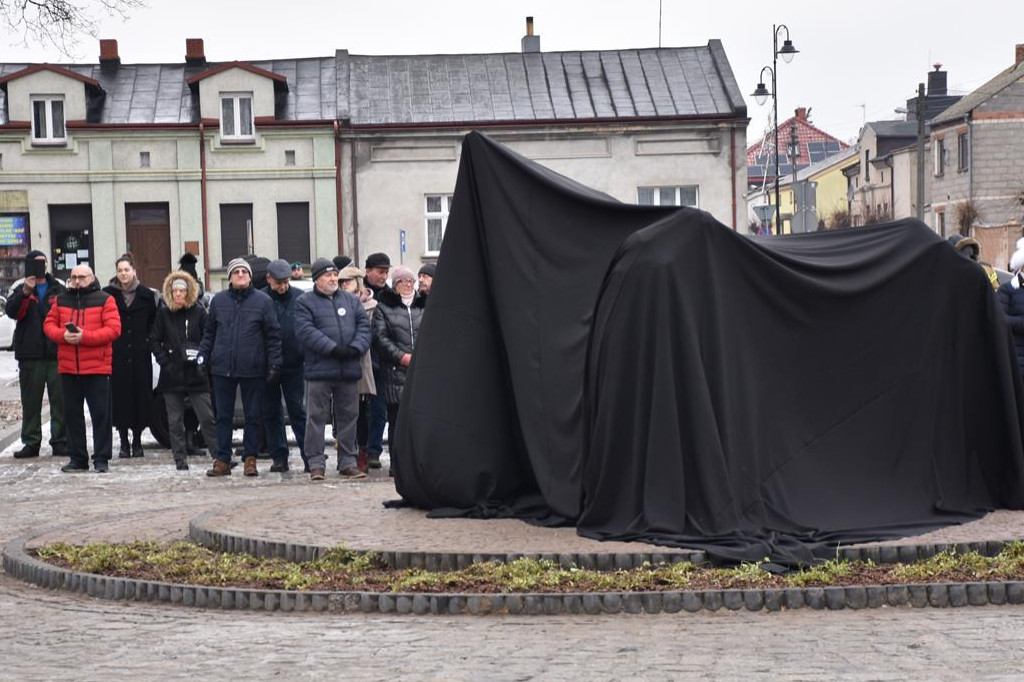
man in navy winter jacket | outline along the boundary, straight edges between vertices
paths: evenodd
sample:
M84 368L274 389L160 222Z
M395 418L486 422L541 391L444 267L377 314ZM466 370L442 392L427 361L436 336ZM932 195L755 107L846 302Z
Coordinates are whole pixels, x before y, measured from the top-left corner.
M308 465L304 446L306 414L304 402L303 354L301 344L296 338L294 324L295 304L304 292L290 285L292 275L289 263L281 258L269 263L267 270L267 294L271 300L281 328L282 362L280 386L269 386L264 393L263 417L268 449L273 459L270 472L289 472L288 458L289 454L283 418L282 397L288 413L292 431L296 439L301 457L308 472Z
M253 288L251 266L243 258L237 258L228 263L229 289L216 294L211 302L198 361L212 377L216 417L217 446L214 465L206 474L213 477L230 475L231 444L235 395L240 387L245 418L243 442L245 476L257 476L256 457L263 391L268 386L276 386L280 381L282 362L280 326L272 301L266 294Z
M332 261L320 257L312 266L314 289L300 296L295 309L295 334L304 347L304 372L307 385L307 415L305 445L312 480L323 480L326 464L324 449L326 424L333 404L338 450L338 469L342 478L351 480L366 477L356 466L356 425L359 401L357 383L361 376L360 358L370 346L371 336L370 324L361 302L353 295L340 289L338 285L338 270Z

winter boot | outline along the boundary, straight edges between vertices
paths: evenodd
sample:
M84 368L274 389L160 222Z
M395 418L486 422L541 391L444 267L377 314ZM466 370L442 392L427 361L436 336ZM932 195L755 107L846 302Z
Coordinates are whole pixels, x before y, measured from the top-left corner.
M131 450L128 433L128 429L117 429L120 437L120 446L118 458L126 459L131 457Z
M141 438L141 431L134 431L134 438L132 444L132 457L143 457L144 453Z
M360 472L364 473L368 473L368 458L366 450L364 446L360 446L358 449L357 458L357 467Z
M256 456L252 455L244 457L244 467L243 471L245 476L254 477L258 476L258 471L256 461Z
M207 471L207 476L214 477L222 477L231 475L231 466L229 463L219 459L215 459L213 463L213 467Z

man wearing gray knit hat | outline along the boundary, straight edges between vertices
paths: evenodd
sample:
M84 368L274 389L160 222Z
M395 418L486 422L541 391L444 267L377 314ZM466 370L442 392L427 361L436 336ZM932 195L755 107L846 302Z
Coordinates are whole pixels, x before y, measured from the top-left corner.
M229 288L216 294L212 299L197 362L212 378L214 403L216 407L216 429L217 437L215 461L207 476L217 477L231 475L230 466L235 395L240 388L245 418L243 442L244 475L257 476L256 458L261 410L261 398L266 386L277 386L281 376L282 358L280 324L269 295L252 287L252 268L246 260L237 257L228 263Z

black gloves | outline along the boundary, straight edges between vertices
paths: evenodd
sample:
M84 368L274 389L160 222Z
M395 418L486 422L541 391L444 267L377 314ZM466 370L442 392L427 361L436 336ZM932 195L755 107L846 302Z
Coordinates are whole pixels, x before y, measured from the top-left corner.
M271 388L279 386L281 378L281 369L278 367L270 367L267 372L266 379L266 385Z
M357 349L349 345L338 345L332 352L332 356L341 360L360 357L360 353Z

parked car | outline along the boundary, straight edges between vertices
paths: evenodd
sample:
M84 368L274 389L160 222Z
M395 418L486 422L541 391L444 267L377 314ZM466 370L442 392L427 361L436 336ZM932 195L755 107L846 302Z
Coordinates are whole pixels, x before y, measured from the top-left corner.
M5 309L7 300L6 297L0 296L0 350L12 350L16 325L15 321L6 315Z

